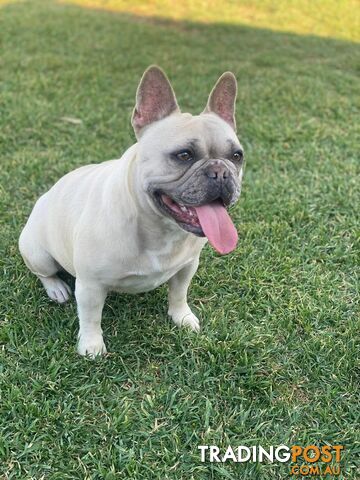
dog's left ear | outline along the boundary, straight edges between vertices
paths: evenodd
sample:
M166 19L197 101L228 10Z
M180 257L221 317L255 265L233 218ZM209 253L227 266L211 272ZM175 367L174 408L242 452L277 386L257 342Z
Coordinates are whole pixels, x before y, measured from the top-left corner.
M233 73L229 72L225 72L218 80L211 92L209 96L207 105L203 113L215 113L225 121L236 131L235 109L235 105L237 93L237 82Z
M160 120L173 113L180 112L174 92L170 83L164 72L158 66L152 65L144 73L139 84L136 95L136 103L132 117L132 125L138 139L141 134L142 130L147 126L156 121Z

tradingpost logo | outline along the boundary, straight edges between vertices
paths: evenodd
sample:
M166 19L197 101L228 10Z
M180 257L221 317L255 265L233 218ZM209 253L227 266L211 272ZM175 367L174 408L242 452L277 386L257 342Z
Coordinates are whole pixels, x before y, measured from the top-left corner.
M344 447L343 445L325 445L320 447L315 445L309 445L305 446L295 445L289 446L283 445L264 448L261 446L228 446L223 452L218 446L210 445L199 445L201 462L217 462L221 463L230 462L237 463L256 462L283 463L292 462L288 474L296 476L320 476L331 475L338 476L341 472L340 464Z

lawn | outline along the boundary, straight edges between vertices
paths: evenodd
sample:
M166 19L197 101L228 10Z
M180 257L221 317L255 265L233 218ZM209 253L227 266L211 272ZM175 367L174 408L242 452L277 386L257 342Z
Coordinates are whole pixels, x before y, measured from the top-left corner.
M0 286L0 478L8 480L125 479L148 480L289 479L289 463L201 464L197 445L345 445L341 479L359 479L359 434L359 321L358 284L359 262L359 102L359 46L346 37L346 18L353 33L354 2L338 2L339 21L327 21L326 1L318 36L301 28L288 32L276 24L251 25L251 20L222 23L219 3L217 22L200 22L198 16L171 19L129 15L124 5L121 11L105 11L68 3L34 2L4 4L0 9L0 159L1 165L0 246L1 277ZM201 112L210 89L221 72L232 69L239 81L237 122L247 161L243 194L232 215L238 227L240 241L236 252L221 258L207 245L190 292L190 303L202 321L202 332L198 335L174 327L166 316L166 286L140 296L110 295L104 311L103 324L109 355L93 362L79 357L75 350L77 323L75 301L63 307L50 303L38 281L27 270L17 250L17 238L37 197L68 171L86 163L118 158L135 140L129 121L137 83L144 68L154 62L166 69L184 111ZM290 2L295 10L309 1ZM81 123L68 122L67 117L79 119ZM296 10L289 25L296 25Z

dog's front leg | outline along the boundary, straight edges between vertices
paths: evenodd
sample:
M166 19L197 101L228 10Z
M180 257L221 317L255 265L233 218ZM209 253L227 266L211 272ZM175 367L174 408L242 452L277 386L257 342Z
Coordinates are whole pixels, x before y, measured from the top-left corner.
M193 276L197 270L199 262L198 258L178 272L168 281L169 287L169 294L168 298L169 302L169 306L168 313L171 317L174 323L178 326L187 326L196 331L200 330L199 320L192 312L187 302L187 291Z
M106 353L106 348L103 339L101 324L101 320L102 312L106 297L107 291L99 285L86 282L76 279L75 295L76 299L80 325L78 339L78 353L83 356L87 355L93 358L98 355Z

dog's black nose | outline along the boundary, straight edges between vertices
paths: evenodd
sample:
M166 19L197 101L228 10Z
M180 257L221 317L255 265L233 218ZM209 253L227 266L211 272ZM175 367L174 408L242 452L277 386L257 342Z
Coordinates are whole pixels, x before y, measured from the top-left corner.
M224 179L227 179L229 175L229 171L226 165L218 161L215 161L208 165L205 170L205 173L209 178L220 181Z

